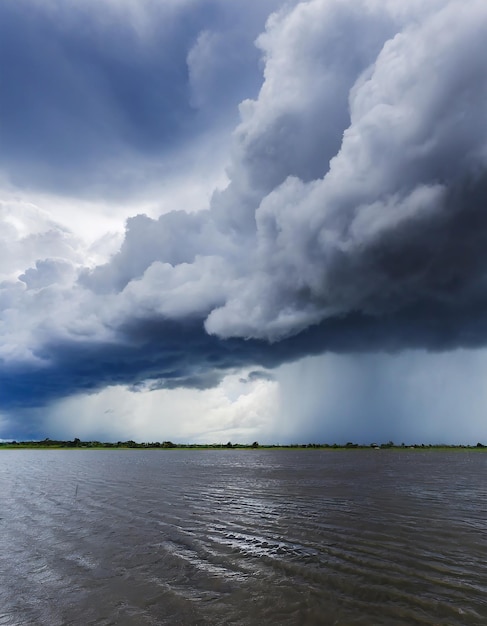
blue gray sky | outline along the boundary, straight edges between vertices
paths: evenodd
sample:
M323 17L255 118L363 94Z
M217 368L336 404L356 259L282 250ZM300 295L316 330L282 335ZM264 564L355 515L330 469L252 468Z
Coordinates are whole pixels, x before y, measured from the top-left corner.
M487 212L487 63L484 52L487 29L487 5L484 1L310 0L303 2L224 0L19 0L0 4L0 438L60 438L201 441L321 442L370 441L473 443L487 439Z

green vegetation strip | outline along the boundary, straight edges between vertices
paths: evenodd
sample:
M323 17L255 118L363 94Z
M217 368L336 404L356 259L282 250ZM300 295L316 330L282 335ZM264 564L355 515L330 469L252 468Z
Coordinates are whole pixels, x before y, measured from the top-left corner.
M275 444L261 445L256 441L251 444L230 443L192 444L174 443L170 441L158 442L143 442L139 443L131 440L114 442L84 441L76 438L71 441L55 440L47 438L40 441L8 441L0 442L0 449L200 449L304 449L339 450L362 449L390 449L399 450L416 449L423 450L427 449L444 450L485 450L487 446L479 442L475 445L415 444L407 444L402 443L398 445L391 441L381 444L373 443L365 445L348 442L344 444L311 443L305 444L293 444L285 445Z

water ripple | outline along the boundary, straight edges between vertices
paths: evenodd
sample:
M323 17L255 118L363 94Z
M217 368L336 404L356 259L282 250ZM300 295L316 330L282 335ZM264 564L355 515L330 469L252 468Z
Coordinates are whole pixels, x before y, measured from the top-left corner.
M239 625L428 625L466 626L487 624L487 522L484 505L487 488L487 455L479 453L268 451L133 451L3 451L0 457L0 484L3 502L0 519L0 626L41 625L57 626L97 624Z

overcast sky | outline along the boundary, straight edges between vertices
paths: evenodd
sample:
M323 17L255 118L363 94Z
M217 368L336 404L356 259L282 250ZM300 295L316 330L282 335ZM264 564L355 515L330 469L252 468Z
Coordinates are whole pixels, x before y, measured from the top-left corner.
M304 2L271 0L20 0L0 3L0 438L53 438L201 442L339 442L474 443L487 439L487 19L486 0L309 0Z

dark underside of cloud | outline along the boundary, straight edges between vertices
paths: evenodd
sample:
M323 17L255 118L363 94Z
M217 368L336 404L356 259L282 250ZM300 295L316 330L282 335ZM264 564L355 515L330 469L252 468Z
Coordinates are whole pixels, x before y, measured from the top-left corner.
M391 353L410 348L427 348L436 352L460 347L471 348L487 344L487 302L476 311L456 310L447 313L438 306L409 308L396 315L366 316L357 313L327 321L307 329L301 333L275 343L252 339L234 339L222 340L204 331L203 320L179 322L159 320L133 322L123 330L125 340L114 343L52 344L40 356L47 359L45 367L31 366L12 367L4 363L0 371L0 402L4 409L41 406L61 397L78 393L92 393L111 385L130 385L133 390L184 387L203 389L215 386L228 371L256 365L271 369L287 362L329 351L338 353L386 351Z
M0 361L0 403L5 409L46 404L59 397L121 384L137 388L211 387L230 369L276 366L322 352L398 351L412 347L439 351L487 344L487 127L485 123L487 6L483 1L436 0L424 7L385 2L382 8L365 1L315 0L288 7L271 18L257 44L263 55L263 83L257 96L240 104L241 121L233 132L228 188L214 193L207 210L191 214L177 208L155 220L139 214L128 221L123 245L107 263L94 268L57 258L43 259L0 287L9 341ZM149 60L135 47L134 73L112 66L95 44L90 62L85 48L69 58L82 58L86 71L106 74L113 100L124 110L107 129L116 139L79 148L82 157L114 146L121 137L146 155L173 135L180 144L183 132L171 117L185 111L192 97L203 107L224 91L225 68L218 83L204 73L232 47L223 36L201 31L201 12L209 3L196 3L195 25L165 43L185 65L193 91L185 94L177 63ZM144 117L148 125L131 123L142 114L145 104L122 95L129 80L131 95L149 88L147 103L164 96L151 79L159 72L176 72L173 91ZM39 158L27 140L16 143L5 127L2 136L13 161ZM33 120L33 143L43 141L42 130ZM49 104L43 103L28 113L44 116ZM12 95L6 111L14 121L15 100ZM114 48L117 63L124 59L125 49ZM208 128L217 116L217 108L205 118ZM44 73L49 61L40 61Z

